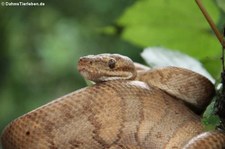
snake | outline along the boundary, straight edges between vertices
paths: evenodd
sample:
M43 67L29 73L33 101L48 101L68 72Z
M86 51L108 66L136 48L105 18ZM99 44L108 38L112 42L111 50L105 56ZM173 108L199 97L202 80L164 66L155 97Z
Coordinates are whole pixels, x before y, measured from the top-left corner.
M80 89L56 99L34 110L23 115L9 123L5 128L1 136L1 144L4 149L198 149L220 149L225 148L225 134L220 130L205 131L201 121L201 115L211 101L215 93L214 85L205 77L193 71L184 68L172 67L150 68L141 64L133 62L129 57L118 54L106 54L91 55L80 57L78 64L78 70L83 77L94 82L94 84Z

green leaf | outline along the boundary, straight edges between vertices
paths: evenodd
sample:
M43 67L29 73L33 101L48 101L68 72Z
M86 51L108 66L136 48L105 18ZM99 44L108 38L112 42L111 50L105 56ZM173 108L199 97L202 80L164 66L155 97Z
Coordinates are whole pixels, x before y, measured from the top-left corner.
M202 119L202 123L204 124L205 128L205 130L211 130L215 129L215 127L219 125L220 121L218 116L214 115L212 115L208 117Z
M194 57L200 59L202 59L208 56L218 56L220 53L220 45L216 38L213 34L209 26L195 2L194 0L188 0L184 1L178 0L171 1L159 0L139 0L126 11L118 21L118 24L125 27L122 36L122 38L132 43L143 47L154 46L163 46L167 48L173 49L177 49ZM218 9L215 5L212 0L204 0L204 5L207 9L214 20L218 20Z
M203 115L202 122L204 125L206 130L211 130L215 129L216 126L219 126L220 122L220 120L218 116L216 115L215 114L214 108L215 104L215 97L213 100L208 106Z
M225 1L223 0L216 0L216 1L218 5L223 11L224 13L225 11Z

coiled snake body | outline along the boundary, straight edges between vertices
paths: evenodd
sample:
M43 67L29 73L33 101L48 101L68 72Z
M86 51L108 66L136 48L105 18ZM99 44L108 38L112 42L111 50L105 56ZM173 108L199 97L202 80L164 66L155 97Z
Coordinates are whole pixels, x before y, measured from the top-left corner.
M216 131L203 133L203 127L200 122L200 114L203 112L214 94L214 87L210 81L204 77L194 72L182 68L170 67L150 70L146 67L134 63L127 57L116 54L103 54L94 56L93 55L80 58L78 68L81 74L86 78L95 82L95 85L78 90L53 101L20 117L9 124L5 129L1 138L2 146L6 149L68 149L72 148L83 149L154 149L160 149L164 148L169 149L191 148L195 149L200 148L216 149L225 147L225 136L222 132Z

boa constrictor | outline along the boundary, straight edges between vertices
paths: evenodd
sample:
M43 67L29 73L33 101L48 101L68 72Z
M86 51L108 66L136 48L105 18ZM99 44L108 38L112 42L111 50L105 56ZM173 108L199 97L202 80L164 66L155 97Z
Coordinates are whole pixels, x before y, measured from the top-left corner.
M183 148L188 149L217 149L225 147L225 133L218 131L204 132L203 127L200 121L200 116L211 100L215 92L213 84L206 78L196 73L186 69L174 67L169 67L154 69L132 62L128 57L117 54L100 54L81 57L78 64L78 69L85 78L96 82L95 85L80 89L53 101L26 114L18 118L9 124L5 129L1 138L2 146L6 149L69 149L73 148L82 149L177 149Z

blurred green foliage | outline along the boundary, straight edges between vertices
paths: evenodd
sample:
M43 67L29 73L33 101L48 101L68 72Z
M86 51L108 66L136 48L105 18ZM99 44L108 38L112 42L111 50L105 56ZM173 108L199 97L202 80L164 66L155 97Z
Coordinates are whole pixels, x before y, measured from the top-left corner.
M188 54L202 61L207 61L205 64L215 76L219 74L221 68L216 69L213 67L207 66L213 63L214 67L215 60L221 53L220 45L215 37L212 32L208 24L199 9L194 0L185 1L181 1L149 0L142 0L144 1L139 1L134 5L130 7L126 11L120 18L118 21L119 24L125 26L125 29L122 35L122 38L130 42L140 46L156 46L154 45L163 46L171 49L175 49ZM214 20L218 20L220 11L214 1L210 0L203 0L204 5L210 13ZM217 62L216 65L220 65Z
M86 86L84 81L76 69L76 64L80 56L105 52L116 53L122 53L138 60L142 59L138 55L142 49L121 40L117 34L112 36L106 35L103 30L105 26L113 26L117 18L122 14L125 9L134 3L134 0L129 0L123 1L117 0L109 1L99 0L97 3L91 0L79 1L70 1L43 1L46 6L36 7L0 6L0 24L1 28L0 47L1 51L0 58L1 62L0 73L0 132L5 125L15 118L37 107L46 103L51 100L83 87Z
M210 31L209 26L200 12L194 0L192 1L177 1L153 0L139 1L133 6L126 10L125 14L118 20L119 24L126 26L122 37L132 43L135 43L142 46L157 45L161 46L161 45L171 49L177 49L197 58L202 58L209 55L214 56L220 53L220 45L216 42L216 38L210 35ZM209 11L212 17L216 19L218 18L218 8L214 5L212 0L204 0L204 4ZM216 50L209 50L214 49Z
M44 2L46 6L38 7L24 7L0 6L0 51L1 49L0 59L0 132L5 125L15 118L53 99L61 96L85 86L85 82L76 70L76 63L80 56L99 53L119 53L131 57L134 61L143 62L139 54L145 46L162 46L182 51L200 60L214 77L218 80L220 71L220 46L200 11L193 0L185 0L187 1L175 0L171 1L165 0L114 0L106 1L102 0L96 1L91 0L63 1L57 1L49 0ZM222 1L204 0L204 3L212 16L218 23L221 27L224 22L224 4Z

